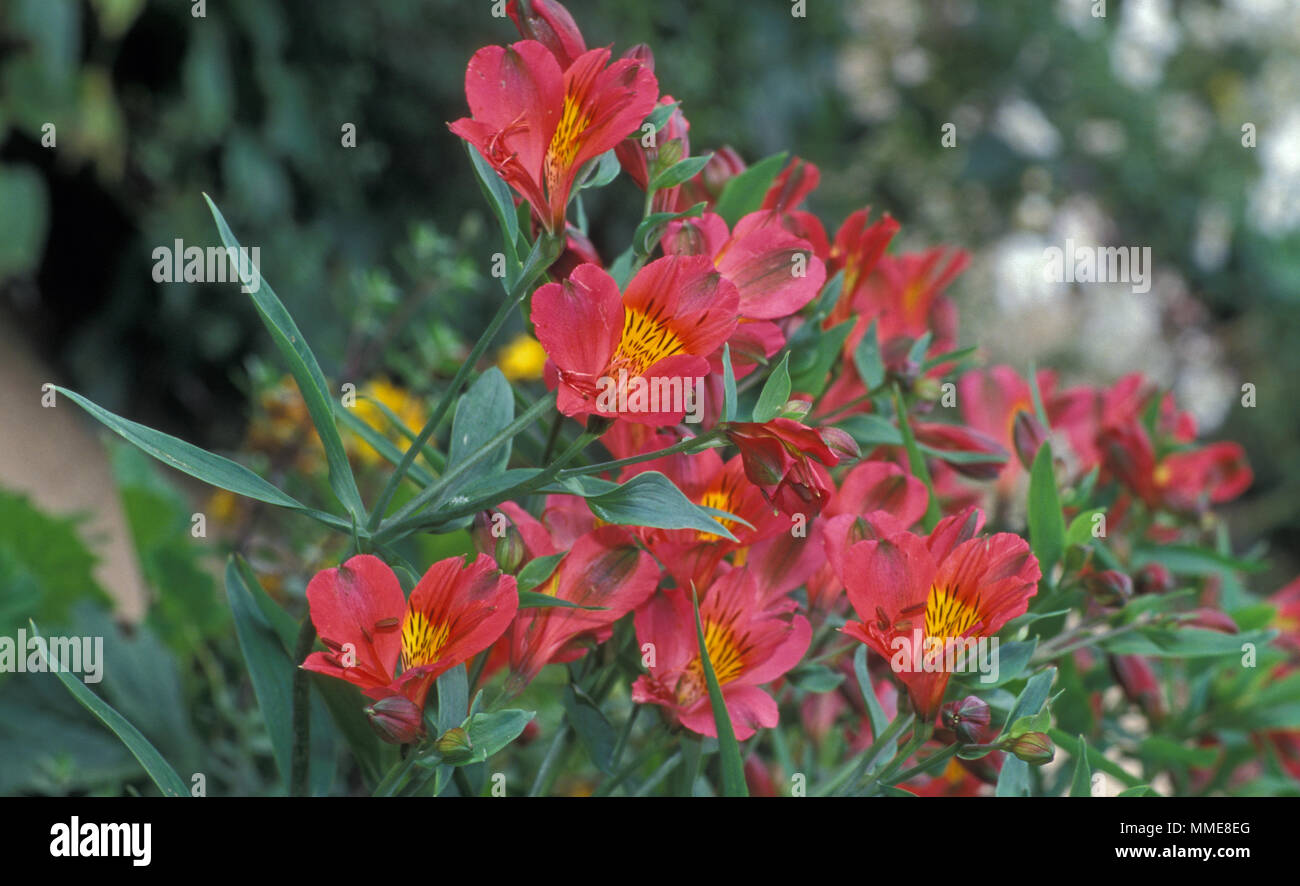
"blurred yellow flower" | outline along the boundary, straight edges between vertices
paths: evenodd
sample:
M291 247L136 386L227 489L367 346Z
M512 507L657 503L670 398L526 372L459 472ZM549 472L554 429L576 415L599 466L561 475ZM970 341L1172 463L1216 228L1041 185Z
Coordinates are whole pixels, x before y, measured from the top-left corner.
M409 430L416 434L423 427L427 419L427 414L423 401L405 389L383 379L378 379L367 384L357 399L354 409L356 416L381 434L391 440L403 451L406 446L406 438L372 400L382 404ZM348 449L366 465L375 465L385 460L368 442L351 436L348 440Z
M506 379L512 381L541 379L547 356L545 351L538 341L527 334L521 333L500 350L498 364Z

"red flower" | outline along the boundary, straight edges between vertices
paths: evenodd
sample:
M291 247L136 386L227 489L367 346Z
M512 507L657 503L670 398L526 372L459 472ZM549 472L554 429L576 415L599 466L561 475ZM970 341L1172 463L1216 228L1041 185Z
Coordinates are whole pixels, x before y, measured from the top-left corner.
M612 277L592 264L579 266L567 281L541 286L533 296L532 319L538 338L548 355L547 386L560 388L557 404L561 413L571 416L594 414L652 425L676 424L692 406L685 399L698 390L695 381L709 375L708 357L736 327L737 291L703 258L665 257L646 266L633 278L622 297Z
M562 69L567 69L572 62L587 51L585 41L572 16L564 6L554 0L529 0L526 10L521 10L519 0L510 0L506 12L515 24L522 37L542 43L554 56Z
M706 646L737 739L745 740L759 728L771 728L779 722L776 700L758 687L786 673L803 657L811 640L811 625L800 615L791 620L764 611L761 592L753 577L744 569L730 571L712 586L699 605ZM665 707L687 729L712 738L717 736L700 654L693 607L687 591L676 590L656 596L635 615L637 640L651 657L648 675L640 676L632 686L632 700L639 704L653 703Z
M637 549L629 532L621 527L607 526L579 537L548 579L534 590L589 609L569 607L532 608L520 610L502 642L509 644L510 677L506 688L513 694L523 689L547 663L573 661L585 653L584 641L604 642L611 633L613 622L640 605L654 592L660 572L651 555ZM500 506L523 535L530 559L562 552L544 526L512 502Z
M741 422L730 423L726 432L730 441L740 449L746 475L776 507L788 514L810 511L815 514L821 511L834 489L826 468L836 466L843 456L858 457L857 445L848 435L836 428L813 429L789 418L777 418L765 423Z
M506 630L517 609L516 579L500 574L491 558L481 554L468 566L457 556L432 564L406 600L395 574L383 561L372 555L356 555L339 567L320 571L310 581L306 591L312 622L328 651L311 653L301 667L345 680L359 686L365 695L377 700L399 695L421 710L428 690L438 676L491 645Z
M829 560L846 587L851 604L862 622L851 622L842 630L868 645L887 660L908 691L919 717L929 720L938 712L950 675L943 662L945 641L993 636L1011 619L1025 612L1042 573L1024 538L1004 532L985 538L976 537L983 523L983 513L972 509L960 515L943 519L928 537L912 534L887 515L875 513L866 519L874 537L854 543L828 535ZM940 667L930 657L938 655Z
M486 46L472 57L466 73L466 93L472 116L450 123L451 131L470 142L507 183L531 204L541 224L552 234L563 232L567 205L576 176L584 164L618 145L628 134L636 130L657 101L658 86L653 74L633 59L621 59L611 63L608 49L597 49L580 54L563 72L552 51L538 41L524 40L507 47Z
M815 252L814 245L783 227L778 213L759 211L742 217L730 233L723 218L708 212L700 218L672 222L667 227L662 243L666 254L709 256L723 276L737 286L740 301L739 312L746 319L769 320L791 316L815 298L826 278L825 266Z

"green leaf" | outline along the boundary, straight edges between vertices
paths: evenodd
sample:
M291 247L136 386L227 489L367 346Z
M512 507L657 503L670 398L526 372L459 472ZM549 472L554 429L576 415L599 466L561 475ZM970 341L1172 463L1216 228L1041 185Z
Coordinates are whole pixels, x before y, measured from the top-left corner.
M571 684L565 688L562 699L566 719L594 765L605 775L614 775L612 763L613 751L618 740L616 730L600 709L588 695Z
M1028 507L1028 523L1031 549L1039 561L1043 576L1047 577L1064 552L1066 529L1056 486L1052 452L1050 443L1044 443L1039 450L1031 467Z
M713 211L724 219L729 227L734 227L740 218L759 209L770 186L785 164L787 152L780 152L759 161L728 181L719 196Z
M340 503L360 524L365 520L366 512L341 440L334 418L330 390L315 357L289 313L259 271L258 287L249 295L296 382L326 454L331 486ZM241 247L215 203L205 194L205 199L216 222L220 236L227 249L239 251Z
M521 593L531 591L551 577L559 563L566 556L567 552L559 553L535 558L524 565L517 575L517 588Z
M1031 795L1028 764L1013 755L1007 754L1004 758L1002 768L999 774L995 791L995 797L1023 797Z
M852 318L830 328L817 337L814 346L802 349L797 353L807 357L791 375L791 385L794 390L808 392L815 397L821 395L825 388L829 373L840 354L846 339L856 321Z
M55 390L79 405L101 423L159 461L211 485L270 504L305 511L312 511L308 507L280 490L244 466L164 433L113 414L75 392L56 386Z
M732 541L736 540L729 530L691 501L662 472L648 471L634 476L624 483L586 498L590 510L598 518L608 523L666 529L694 529L715 534Z
M1050 713L1046 708L1042 708L1037 712L1031 715L1019 717L1005 732L1005 737L1014 738L1028 733L1039 732L1047 732L1051 727L1053 721Z
M54 674L80 704L86 708L118 737L141 765L164 796L180 797L189 795L189 790L182 779L153 746L131 723L94 693L77 677L62 670L52 670ZM35 622L29 622L34 635L41 636Z
M1140 781L1117 764L1105 757L1099 749L1080 744L1079 740L1058 728L1052 728L1048 734L1052 741L1072 757L1086 755L1091 770L1105 772L1130 787L1139 785ZM1015 758L1007 757L1008 761Z
M893 391L893 398L898 421L898 428L908 459L912 474L923 482L926 487L928 495L927 509L922 524L927 531L932 531L942 517L932 479L925 461L912 432L901 393L895 383Z
M621 166L614 149L610 149L598 157L588 162L585 174L580 173L578 186L573 190L575 195L581 190L602 188L612 182L618 176Z
M864 452L879 446L903 446L903 438L897 426L882 416L874 414L854 414L840 421L835 425L851 435Z
M787 350L781 362L769 376L760 394L753 411L753 422L764 423L776 417L789 398L791 385L788 369L789 353Z
M519 609L534 608L572 608L595 611L605 611L607 607L581 605L577 603L534 591L519 591Z
M724 797L748 797L740 750L722 692L709 656L698 605L698 595L692 594L699 652L716 727Z
M957 363L978 351L978 346L971 346L957 349L937 355L926 360L921 365L921 372L924 373L938 366L948 363Z
M1047 700L1050 688L1055 678L1056 668L1049 668L1032 676L1020 693L1007 717L1006 724L1014 724L1024 717L1031 717L1038 714Z
M969 671L961 675L963 683L973 688L982 689L990 689L1005 685L1019 678L1029 663L1038 644L1038 638L1034 637L1026 641L1011 641L999 643L996 659L998 664L997 678L989 681L983 679L989 675Z
M931 331L926 331L919 339L915 340L909 350L908 361L919 365L924 362L925 355L929 348L933 335Z
M724 349L722 361L724 376L724 404L721 418L721 422L727 422L735 419L737 411L737 394L736 381L728 344L724 344Z
M536 712L515 709L509 709L491 713L476 713L463 723L471 743L472 753L470 758L460 765L486 761L515 740L534 717Z
M637 255L648 256L653 250L662 233L665 226L672 221L690 217L697 217L701 215L706 207L707 203L701 202L683 211L677 212L663 212L653 213L645 217L635 230L632 238L633 250Z
M867 665L867 646L859 645L855 651L853 664L856 678L868 711L868 715L872 731L873 739L878 739L888 727L890 722L884 713L871 682ZM891 749L886 752L886 756L893 756L892 745Z
M438 704L437 717L439 735L464 723L468 715L468 680L466 667L462 664L443 673L436 682Z
M497 218L502 231L507 258L514 264L518 263L515 245L519 236L519 228L515 206L510 189L475 148L466 142L465 148L471 159L479 186Z
M482 453L486 444L510 425L514 419L514 397L509 383L497 367L491 367L474 382L458 401L452 425L447 467L448 473L474 456L479 460L450 482L433 506L449 500L479 479L497 475L507 467L512 449L512 440L508 438L497 444L485 458Z
M227 562L225 581L239 643L268 732L277 766L284 784L289 783L292 746L292 679L295 668L271 625L267 621L254 601L254 591L247 586L233 556Z
M1140 785L1138 786L1126 789L1118 793L1116 797L1138 797L1159 796L1149 785Z
M1155 769L1162 769L1172 765L1202 768L1213 767L1220 756L1220 751L1212 747L1187 747L1163 735L1153 735L1141 740L1136 753L1142 759L1152 761Z
M855 349L853 357L855 367L868 391L872 391L880 387L884 382L885 372L877 336L876 320L872 319L863 337Z
M1260 561L1245 560L1194 546L1169 546L1157 548L1136 548L1133 557L1135 569L1152 562L1160 563L1177 574L1200 576L1236 571L1256 573L1267 569L1267 563Z
M1098 514L1105 514L1105 508L1096 508L1079 513L1070 523L1065 535L1065 546L1087 546L1094 540L1092 535L1093 519Z
M812 664L800 667L790 674L790 679L800 688L811 693L825 693L835 689L845 680L845 676L842 672L833 671L824 665L818 664Z
M664 103L657 105L653 111L646 117L644 122L651 124L657 133L667 123L673 113L680 105L680 101L676 101L669 103Z
M686 158L676 163L659 173L650 183L651 190L660 190L675 187L689 180L702 170L712 158L712 153L706 155Z
M1268 643L1276 634L1272 631L1258 631L1229 634L1204 628L1188 627L1173 629L1150 625L1100 643L1105 650L1114 654L1132 654L1166 658L1188 658L1230 656L1241 656L1243 644L1252 643L1259 647Z

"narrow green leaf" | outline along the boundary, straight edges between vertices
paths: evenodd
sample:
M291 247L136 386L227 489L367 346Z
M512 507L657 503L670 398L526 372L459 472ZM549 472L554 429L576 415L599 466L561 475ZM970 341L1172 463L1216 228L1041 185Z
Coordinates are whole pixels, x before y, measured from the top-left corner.
M873 739L878 739L888 727L890 722L884 713L871 681L867 665L867 646L859 645L855 651L853 663L855 675L866 706L872 731ZM893 753L892 747L887 753L892 757Z
M760 394L753 411L753 422L765 423L776 417L789 398L791 385L788 369L789 352L787 351L778 365L769 376Z
M447 501L481 478L497 475L507 467L512 449L512 439L506 438L490 448L486 445L514 421L514 397L509 383L497 367L491 367L476 379L458 401L452 425L446 475L473 458L477 459L474 464L446 485L433 505Z
M534 591L519 591L519 609L536 608L571 608L595 611L603 611L608 607L589 606L558 598L547 594Z
M759 161L727 182L714 207L714 212L723 218L729 227L734 227L740 218L759 209L766 193L785 164L787 152L780 152Z
M799 352L810 356L791 376L791 385L793 390L806 392L819 397L825 389L830 371L841 353L844 343L857 320L850 319L831 327L816 338L814 345Z
M882 416L868 413L851 415L837 422L836 426L849 433L865 452L878 446L903 446L903 438L897 426Z
M612 759L614 748L618 741L617 732L605 715L589 696L570 685L565 688L562 699L566 719L586 751L593 764L605 775L613 775Z
M517 264L517 255L515 247L520 231L514 202L510 189L475 148L466 142L465 148L471 159L479 186L497 218L503 234L507 257Z
M635 230L632 238L633 250L637 255L648 256L653 250L663 232L664 227L672 221L684 218L701 216L707 204L700 202L683 211L677 212L663 212L653 213L645 217Z
M863 337L854 351L854 363L859 375L868 391L873 391L883 384L885 372L877 336L876 320L872 319Z
M1070 523L1065 535L1065 546L1086 546L1092 542L1093 518L1099 514L1105 514L1105 508L1096 508L1079 513Z
M123 716L94 693L77 677L62 670L52 670L57 679L64 685L78 702L88 710L117 736L137 760L164 796L178 797L189 796L189 791L183 780L144 736ZM33 634L37 637L41 636L35 623L29 621Z
M1066 529L1056 486L1052 452L1050 443L1044 443L1039 450L1031 467L1028 507L1028 523L1031 549L1039 561L1042 572L1045 578L1064 553Z
M735 420L737 409L737 392L736 381L728 344L724 344L724 348L722 361L724 376L724 402L721 421L726 422Z
M75 392L56 386L55 390L79 405L98 421L159 461L211 485L273 505L305 511L313 510L277 488L244 466L164 433L113 414Z
M903 398L896 384L892 393L898 421L898 428L908 459L912 474L922 481L926 487L928 495L927 509L922 524L927 531L933 530L941 518L941 513L930 473L910 427Z
M277 766L284 784L289 783L292 746L292 681L294 666L271 625L266 620L254 600L252 590L246 585L233 556L227 562L225 581L239 643L268 732Z
M1022 717L1031 717L1038 714L1047 700L1051 686L1055 678L1056 668L1048 668L1031 677L1021 692L1008 715L1006 722L1009 725L1017 723Z
M699 653L714 717L717 734L724 796L735 797L748 797L740 750L722 692L709 656L699 610L698 595L693 594L693 601Z
M691 501L661 472L647 471L634 476L624 483L606 491L586 498L589 507L594 515L608 523L667 529L694 529L715 534L732 541L736 540L729 530Z
M652 181L650 186L652 190L660 190L675 187L691 179L704 168L714 155L710 154L686 158L659 173Z
M468 715L468 680L466 667L462 664L443 673L436 682L438 704L437 723L440 735L448 730L464 723Z
M995 790L995 797L1023 797L1031 795L1028 764L1013 755L1007 754L1004 759Z
M259 270L257 278L244 280L249 289L255 288L250 297L297 384L326 454L331 486L340 503L360 523L364 522L366 513L334 419L331 393L315 357L292 318ZM238 253L242 248L212 199L204 194L224 245Z

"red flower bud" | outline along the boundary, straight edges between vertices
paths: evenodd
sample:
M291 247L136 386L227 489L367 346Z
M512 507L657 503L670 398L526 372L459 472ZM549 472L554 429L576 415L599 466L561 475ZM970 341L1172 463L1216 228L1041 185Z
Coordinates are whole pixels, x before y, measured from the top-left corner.
M1152 593L1162 593L1172 590L1175 586L1175 581L1169 570L1160 563L1149 563L1141 568L1136 575L1135 592L1139 594Z
M424 727L421 710L409 699L401 695L392 695L376 701L365 709L372 727L382 740L395 744L405 744L416 740L424 734Z
M1036 416L1023 410L1018 412L1014 420L1013 431L1013 443L1017 456L1024 467L1030 469L1039 449L1048 438L1048 432Z
M1232 618L1220 610L1208 607L1201 607L1189 614L1193 617L1186 622L1187 625L1230 634L1238 633L1238 626Z
M1106 570L1099 572L1091 572L1083 575L1083 585L1086 592L1102 606L1121 606L1133 595L1133 583L1127 574L1113 570Z
M989 707L986 702L975 696L968 696L959 701L947 703L940 708L940 717L941 728L935 733L942 740L967 744L978 744L984 742L991 719Z
M540 42L553 54L562 69L567 69L574 59L587 51L585 41L572 16L564 6L554 0L528 0L527 5L530 11L521 10L520 0L510 0L507 6L507 13L523 37Z

